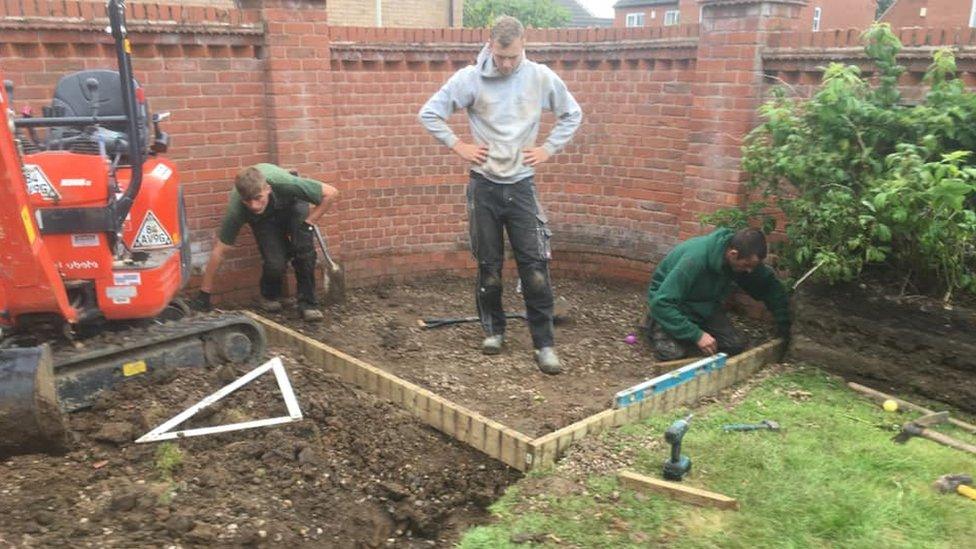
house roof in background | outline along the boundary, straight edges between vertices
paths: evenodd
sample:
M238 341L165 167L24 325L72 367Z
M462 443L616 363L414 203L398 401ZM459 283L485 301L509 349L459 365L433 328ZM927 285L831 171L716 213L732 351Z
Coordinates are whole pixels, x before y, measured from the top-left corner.
M596 17L575 0L554 0L554 3L565 8L570 12L571 18L568 24L569 27L610 27L613 23L613 19Z
M679 3L679 0L619 0L614 6L615 9L635 7L648 6Z

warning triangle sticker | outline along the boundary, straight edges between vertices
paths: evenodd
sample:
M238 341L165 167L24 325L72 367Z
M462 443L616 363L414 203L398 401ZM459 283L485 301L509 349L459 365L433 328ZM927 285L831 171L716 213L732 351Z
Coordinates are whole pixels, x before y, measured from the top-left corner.
M276 357L211 394L189 408L160 425L136 440L137 443L152 442L219 433L280 424L301 420L303 416L280 357ZM273 371L289 415L236 423L175 431L173 429L204 409L270 370Z
M23 171L27 186L27 191L29 195L40 195L43 199L51 201L56 201L61 199L61 195L51 183L39 165L29 164L24 164Z
M173 242L170 236L152 210L148 210L137 233L135 240L133 244L133 249L146 249L172 246Z

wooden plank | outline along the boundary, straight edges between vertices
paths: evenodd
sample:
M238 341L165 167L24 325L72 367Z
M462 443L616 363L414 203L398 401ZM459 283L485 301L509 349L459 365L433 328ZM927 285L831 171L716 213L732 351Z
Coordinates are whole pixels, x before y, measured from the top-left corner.
M648 401L631 409L606 410L547 435L534 439L443 398L423 388L295 331L253 313L247 315L264 325L269 334L269 340L300 349L307 358L349 383L382 396L401 406L429 425L490 455L511 466L523 471L551 465L567 447L586 436L650 416L655 413L671 411L683 404L732 384L737 374L727 365L716 372L708 372L706 379L671 387L655 395L648 395ZM741 362L739 375L748 375L767 361L778 348L779 341L775 340L729 360L734 366Z
M441 428L442 432L449 434L452 436L456 429L457 424L458 412L456 408L449 406L442 406L442 421Z
M500 436L500 444L499 453L501 461L518 461L521 459L518 447L517 440L511 437L504 436Z
M657 368L664 370L669 370L678 368L692 363L697 361L701 359L701 357L689 357L675 360L659 362L655 362L653 365Z
M480 450L483 450L485 446L485 439L486 427L484 422L476 421L472 421L470 430L468 433L468 438L465 442L474 447Z
M896 402L900 408L913 410L925 414L934 414L935 411L901 399L850 381L847 385L853 390L863 394L880 404L887 400L892 400ZM976 434L976 425L971 424L955 418L949 417L948 421L957 426L972 433Z
M490 425L486 425L483 445L481 449L483 453L500 460L502 456L501 448L502 431L495 427Z
M622 486L641 492L651 491L661 493L674 499L698 506L732 510L739 510L739 503L735 498L685 485L680 483L661 480L624 470L617 473L618 480Z
M532 458L531 437L485 417L475 412L441 397L430 391L274 322L249 313L251 317L263 325L272 337L281 337L282 345L300 349L306 358L320 367L337 374L344 381L386 398L406 409L414 416L431 426L517 469L524 471L530 467Z

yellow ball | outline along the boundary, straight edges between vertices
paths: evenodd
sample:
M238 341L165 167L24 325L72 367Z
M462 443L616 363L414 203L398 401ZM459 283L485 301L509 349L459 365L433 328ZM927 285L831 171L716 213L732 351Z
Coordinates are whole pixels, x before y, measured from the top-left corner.
M894 400L889 399L885 400L882 407L887 412L894 412L898 410L898 403Z

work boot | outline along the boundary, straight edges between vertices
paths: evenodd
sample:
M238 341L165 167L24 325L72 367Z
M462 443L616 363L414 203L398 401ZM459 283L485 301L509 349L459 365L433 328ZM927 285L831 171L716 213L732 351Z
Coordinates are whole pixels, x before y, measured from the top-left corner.
M560 361L553 347L543 347L543 348L536 350L536 359L539 369L544 373L552 375L558 374L562 372L562 369Z
M259 305L260 309L264 312L269 313L277 313L282 311L283 307L280 301L275 299L271 299L261 298Z
M490 355L495 355L501 353L504 342L504 335L493 335L485 338L483 341L481 346L483 354Z
M301 310L301 315L303 320L309 322L318 322L324 320L324 315L322 311L316 308L305 308Z

